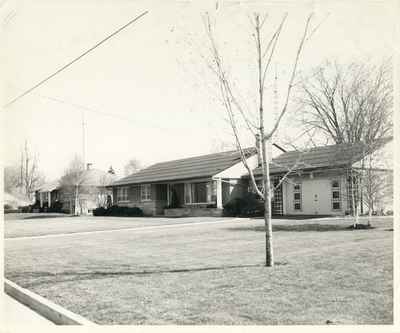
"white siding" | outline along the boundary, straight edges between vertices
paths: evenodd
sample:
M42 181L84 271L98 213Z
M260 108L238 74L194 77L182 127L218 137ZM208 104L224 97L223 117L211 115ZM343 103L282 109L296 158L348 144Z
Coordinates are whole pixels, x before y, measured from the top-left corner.
M248 172L241 161L234 165L224 170L213 176L213 178L222 178L237 179L244 175L246 175ZM248 166L252 169L256 168L258 162L257 160L257 156L256 155L249 157L247 160Z
M322 177L310 179L309 176L299 178L289 179L289 182L285 183L283 192L284 196L284 212L289 215L293 214L304 215L343 215L347 209L347 194L345 177L337 175L337 177L333 176ZM340 210L334 210L332 207L332 193L331 182L335 179L340 180L341 204ZM300 182L302 187L301 194L301 203L302 205L301 210L294 210L294 182Z

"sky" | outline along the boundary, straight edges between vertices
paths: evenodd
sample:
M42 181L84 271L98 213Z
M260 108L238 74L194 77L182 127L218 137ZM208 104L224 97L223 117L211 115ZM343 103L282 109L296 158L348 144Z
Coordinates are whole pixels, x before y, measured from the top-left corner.
M208 70L206 62L209 57L208 43L204 27L204 16L207 11L215 24L216 38L228 71L243 102L249 112L256 110L255 87L256 83L255 52L249 16L256 12L268 14L264 30L266 41L287 11L288 19L281 36L273 62L277 73L277 95L272 92L275 82L271 74L267 83L267 128L276 113L273 101L275 95L281 107L295 53L307 16L313 11L312 27L318 27L304 48L299 67L300 73L305 75L314 67L333 60L343 63L354 61L378 63L395 52L395 26L398 10L391 1L242 1L117 1L91 0L79 1L43 0L14 2L5 0L0 3L2 34L1 38L5 51L1 55L4 76L2 100L6 103L67 63L135 17L147 10L146 15L68 68L13 104L1 109L3 142L2 151L4 165L11 165L17 161L24 141L28 141L32 151L37 155L40 169L49 181L60 177L72 158L83 151L82 118L85 123L85 138L86 162L93 163L94 167L106 170L111 166L122 176L124 164L133 157L146 166L158 162L210 153L224 142L232 142L232 136L218 93L213 74ZM279 130L279 136L295 136L300 129L287 118ZM243 131L242 138L245 145L253 145L251 135Z

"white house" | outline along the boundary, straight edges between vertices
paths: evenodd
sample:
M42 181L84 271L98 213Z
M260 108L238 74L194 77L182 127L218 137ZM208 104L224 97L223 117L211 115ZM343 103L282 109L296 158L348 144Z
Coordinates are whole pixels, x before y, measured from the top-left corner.
M344 215L353 211L353 192L355 200L355 207L359 208L360 212L368 210L367 193L361 189L366 187L367 180L365 176L361 177L361 172L371 171L375 178L377 174L382 175L381 181L387 183L386 189L380 201L382 207L375 207L375 209L392 210L393 197L390 190L393 185L391 180L393 171L392 159L392 138L376 141L372 148L362 144L345 144L316 147L305 151L291 151L283 153L272 160L270 164L270 174L276 186L282 177L287 176L280 186L274 190L274 196L272 204L272 214L277 215ZM258 184L261 184L261 171L259 167L254 171ZM372 163L368 164L372 157Z

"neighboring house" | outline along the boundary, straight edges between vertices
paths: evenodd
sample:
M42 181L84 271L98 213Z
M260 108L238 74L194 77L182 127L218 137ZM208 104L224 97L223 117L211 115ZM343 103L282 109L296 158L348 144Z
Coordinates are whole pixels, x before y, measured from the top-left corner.
M371 154L375 156L373 164L371 169L375 176L378 174L382 175L382 181L387 183L391 188L393 173L391 146L392 138L376 141L373 148L369 149L363 144L346 144L317 147L302 152L298 151L290 151L282 154L272 160L270 164L270 173L273 184L278 185L283 176L292 170L280 186L275 189L271 205L273 215L343 215L353 212L352 186L355 186L356 197L361 201L360 213L368 209L366 195L360 190L361 185L359 176L361 169L366 169L366 162ZM393 196L389 190L380 202L381 207L377 207L373 210L379 209L392 210ZM257 182L261 187L261 169L257 168L254 172ZM364 176L363 182L367 181ZM248 175L243 178L248 179Z
M89 214L94 208L107 205L107 202L112 203L112 191L106 187L116 180L116 177L111 168L108 172L92 168L88 165L86 170L83 171L82 178L82 182L79 186L79 210L81 214ZM59 181L54 181L56 182L47 183L40 187L36 192L36 201L39 202L41 208L51 207L56 202L60 202L62 205L62 209L64 212L73 213L75 210L75 199L73 186L61 185Z
M155 215L164 214L168 216L184 216L209 215L218 216L222 214L223 205L234 197L241 196L246 188L242 184L242 177L247 172L241 161L239 151L230 151L159 163L116 181L112 184L114 204L121 206L138 207L142 209L145 215ZM244 152L250 167L254 169L257 165L256 149L248 148Z
M58 181L52 181L54 182L49 182L45 183L41 186L35 190L35 200L39 205L40 208L48 208L53 206L55 202L59 201L59 186Z
M10 209L15 210L19 208L20 207L27 206L31 204L27 198L21 198L17 196L10 193L4 192L4 207L7 207L8 211Z

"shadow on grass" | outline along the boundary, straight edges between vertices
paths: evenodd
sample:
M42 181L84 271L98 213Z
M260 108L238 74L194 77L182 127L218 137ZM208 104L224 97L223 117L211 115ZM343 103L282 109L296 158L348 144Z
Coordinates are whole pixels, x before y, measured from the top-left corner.
M63 215L44 214L42 215L37 215L21 217L21 219L46 219L53 218L68 217L72 217L72 216L67 214Z
M274 220L278 219L279 220L283 220L281 219L288 220L301 220L318 219L322 218L335 217L331 215L273 215L272 218ZM264 219L264 217L262 216L259 216L255 217L251 217L251 219Z
M17 284L19 276L32 281L22 285L26 288L41 285L59 283L71 281L86 280L90 280L113 277L136 276L143 276L164 274L177 273L187 273L207 271L220 271L232 269L258 267L264 267L268 269L270 268L261 263L259 264L237 265L231 265L208 267L187 268L177 269L153 270L131 271L91 271L87 272L71 271L67 271L56 273L47 272L43 271L39 272L21 272L17 274L11 274L6 278L16 281ZM275 262L275 266L287 265L287 262Z
M298 232L317 231L321 232L332 231L344 231L355 230L352 225L344 225L324 224L315 223L311 224L303 224L281 225L273 225L272 227L273 231L293 231ZM265 232L265 226L255 226L251 227L245 227L227 228L228 230L233 231L258 231ZM361 228L357 228L357 230L369 229L373 229L373 227L365 228Z

